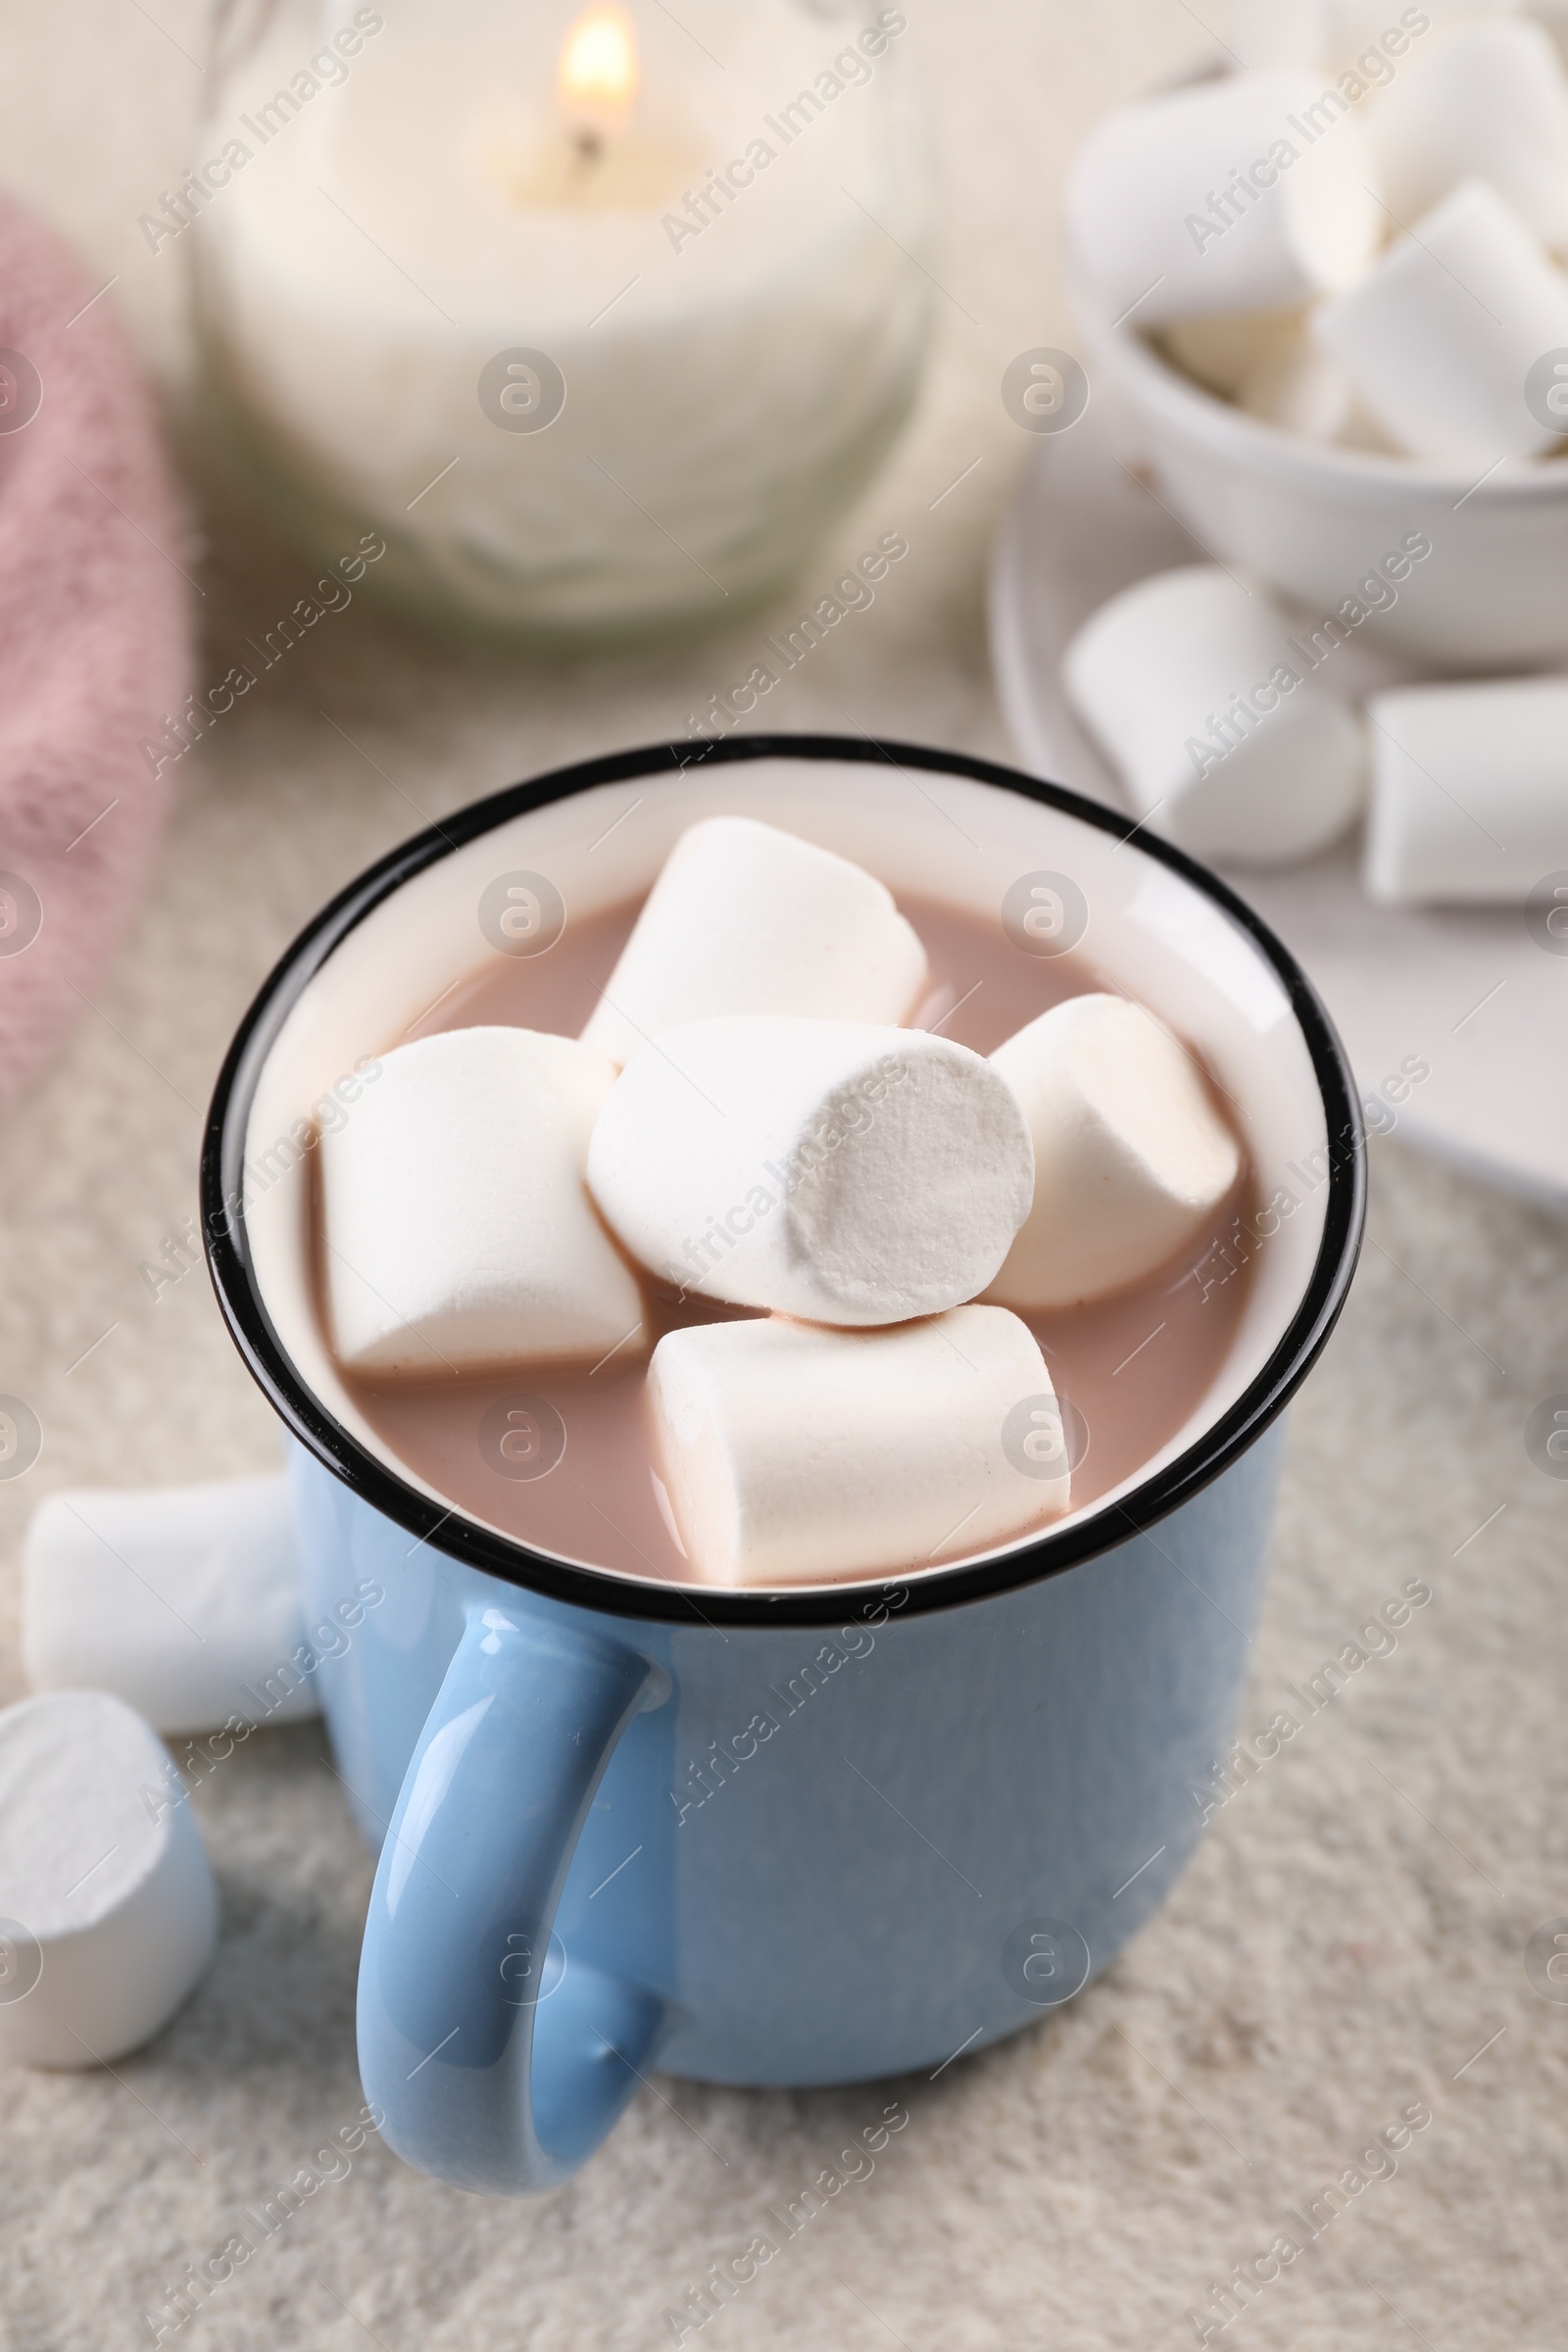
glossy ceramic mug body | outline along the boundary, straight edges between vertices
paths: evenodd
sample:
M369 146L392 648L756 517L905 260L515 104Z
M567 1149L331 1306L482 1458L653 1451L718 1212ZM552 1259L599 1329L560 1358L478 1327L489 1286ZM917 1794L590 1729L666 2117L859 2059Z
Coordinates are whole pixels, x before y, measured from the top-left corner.
M1261 1600L1284 1408L1325 1340L1347 1289L1361 1226L1364 1164L1354 1096L1332 1030L1287 955L1209 876L1073 796L945 754L787 737L625 757L548 778L462 813L363 878L290 952L251 1011L218 1088L203 1183L215 1276L234 1336L290 1428L312 1623L336 1611L347 1646L319 1675L338 1765L379 1862L361 1966L361 2069L393 2147L427 2173L492 2194L545 2188L583 2161L650 2065L732 2084L814 2084L940 2066L1071 1998L1163 1899L1201 1836L1205 1788L1230 1740ZM1094 1505L977 1559L883 1581L745 1593L619 1575L534 1551L454 1509L391 1459L337 1386L308 1300L306 1124L284 1114L403 1030L429 982L482 956L471 908L496 874L524 868L610 904L646 887L682 824L718 808L761 814L845 850L906 890L941 868L947 895L995 911L1020 887L1082 911L1099 966L1168 1012L1236 1094L1259 1184L1248 1311L1226 1374L1152 1464ZM655 811L614 873L587 867L587 845L617 812ZM386 942L401 941L407 967L389 987ZM949 820L972 843L968 860L942 839Z

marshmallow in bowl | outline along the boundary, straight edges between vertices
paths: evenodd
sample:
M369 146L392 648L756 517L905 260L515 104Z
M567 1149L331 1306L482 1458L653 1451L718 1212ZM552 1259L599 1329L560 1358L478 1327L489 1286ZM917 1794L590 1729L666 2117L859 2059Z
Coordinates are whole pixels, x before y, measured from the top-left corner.
M342 1127L322 1134L319 1145L326 1300L334 1349L344 1367L360 1373L430 1380L505 1364L593 1359L613 1348L645 1346L638 1286L595 1215L583 1180L590 1134L617 1074L605 1054L569 1038L510 1027L470 1027L404 1045L383 1056L380 1078Z
M1197 1238L1235 1184L1242 1162L1236 1139L1216 1110L1192 1054L1143 1006L1121 998L1091 993L1053 1006L997 1050L991 1060L1014 1091L1029 1124L1037 1163L1033 1208L986 1298L1022 1311L1063 1307L1122 1291L1156 1270Z
M317 1712L314 1685L288 1664L307 1637L287 1478L280 1474L181 1488L62 1491L47 1497L32 1514L24 1543L23 1658L31 1686L38 1690L84 1687L112 1690L162 1732L205 1732L256 1707L247 1686L286 1670L289 1687L268 1717L278 1724Z
M1305 325L1293 341L1277 341L1264 351L1237 387L1236 402L1244 411L1282 431L1319 443L1389 455L1400 454L1397 447L1367 409L1345 370L1320 348Z
M1375 252L1382 226L1366 131L1354 117L1334 123L1332 136L1315 139L1289 129L1289 117L1316 107L1322 88L1307 74L1272 73L1240 75L1186 89L1120 111L1099 124L1078 156L1069 183L1069 231L1076 265L1111 318L1133 315L1140 327L1240 312L1283 309L1353 282Z
M1279 429L1325 444L1343 440L1356 407L1355 388L1342 368L1304 334L1295 342L1275 345L1247 372L1237 390L1237 404L1248 413Z
M1343 700L1313 680L1302 657L1289 651L1287 625L1265 597L1217 566L1197 565L1152 576L1112 598L1078 631L1063 656L1062 680L1073 707L1117 771L1133 814L1194 856L1244 865L1284 865L1314 855L1343 833L1359 810L1364 789L1364 745L1360 721Z
M906 1018L926 989L925 950L883 884L863 869L824 848L752 819L725 814L699 821L685 830L663 866L581 1037L619 1065L667 1028L710 1017L749 1014L813 1017L892 1024Z
M1413 223L1468 178L1483 178L1506 200L1537 239L1559 248L1568 240L1568 77L1555 42L1541 24L1523 17L1469 24L1412 60L1371 114L1371 133L1386 201L1396 220Z
M604 1217L627 1250L659 1277L696 1294L827 1323L866 1326L932 1314L975 1297L1000 1267L1032 1200L1033 1163L1027 1129L1007 1087L982 1057L940 1035L845 1021L732 1017L675 1027L628 1064L603 1107L587 1156L588 1185Z
M1069 1477L1059 1412L1039 1344L1018 1317L994 1307L965 1305L938 1317L885 1330L848 1333L766 1317L679 1329L662 1338L651 1358L650 1390L671 1514L689 1562L703 1580L730 1586L783 1586L927 1565L947 1554L979 1552L1068 1507Z
M149 1727L118 1698L96 1690L69 1690L26 1699L0 1714L0 2058L34 2067L69 2069L115 2061L157 2034L193 1988L213 1956L219 1920L216 1888L197 1826L171 1758Z
M1443 683L1387 691L1371 699L1374 782L1363 876L1368 895L1384 905L1525 904L1542 879L1568 872L1568 795L1564 789L1564 748L1568 743L1568 678L1552 676L1472 683Z
M1568 346L1568 281L1516 214L1488 182L1471 178L1413 225L1359 284L1317 312L1314 328L1324 348L1351 378L1365 403L1402 448L1419 456L1490 466L1502 457L1539 455L1561 436L1535 414L1526 397L1526 379L1544 355Z
M1279 358L1298 350L1303 342L1305 310L1297 305L1288 310L1178 320L1162 330L1159 339L1178 366L1198 382L1227 398L1239 398L1247 382Z

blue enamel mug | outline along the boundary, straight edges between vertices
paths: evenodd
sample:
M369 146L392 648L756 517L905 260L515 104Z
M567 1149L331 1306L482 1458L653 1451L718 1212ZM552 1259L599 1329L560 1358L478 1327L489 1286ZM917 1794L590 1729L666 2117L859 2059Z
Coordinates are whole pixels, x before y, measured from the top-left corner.
M1324 1008L1285 949L1220 880L1102 808L1010 770L917 747L814 737L755 737L628 753L543 776L450 815L356 880L290 947L246 1016L218 1082L203 1163L204 1219L216 1288L236 1345L289 1431L311 1622L338 1615L347 1646L318 1673L336 1763L378 1861L360 1968L358 2027L361 2075L393 2148L426 2174L489 2195L545 2190L582 2164L650 2068L734 2085L821 2085L941 2066L1025 2027L1087 1984L1163 1901L1202 1835L1203 1793L1231 1740L1262 1597L1285 1408L1327 1340L1350 1282L1364 1215L1364 1142L1353 1083ZM1231 1100L1250 1152L1257 1200L1202 1282L1245 1278L1245 1302L1223 1364L1169 1441L1118 1487L1048 1527L975 1556L883 1580L730 1592L532 1548L460 1509L399 1462L342 1386L322 1339L312 1281L310 1203L317 1104L494 954L494 886L526 874L563 922L644 894L685 825L719 811L755 815L856 858L894 890L998 919L1020 956L1079 952L1107 984L1147 1002L1196 1048Z

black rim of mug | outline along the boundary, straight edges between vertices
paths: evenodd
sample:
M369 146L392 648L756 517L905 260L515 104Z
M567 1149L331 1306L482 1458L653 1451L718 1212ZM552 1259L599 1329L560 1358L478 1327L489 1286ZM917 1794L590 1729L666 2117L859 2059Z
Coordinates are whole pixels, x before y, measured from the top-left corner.
M202 1230L219 1305L247 1368L293 1436L367 1503L432 1548L505 1583L617 1617L711 1626L829 1626L869 1593L904 1592L901 1615L953 1608L1084 1565L1167 1517L1232 1465L1284 1410L1322 1351L1345 1302L1359 1253L1366 1203L1365 1139L1359 1102L1344 1049L1317 993L1292 956L1257 915L1207 868L1101 805L1013 769L929 747L823 735L755 734L713 742L694 760L692 743L644 747L553 770L466 806L394 850L352 882L297 937L267 978L241 1022L221 1068L207 1118L201 1172ZM1176 872L1217 906L1252 940L1282 983L1308 1050L1328 1125L1329 1190L1322 1239L1310 1281L1283 1337L1242 1396L1185 1451L1122 1501L1093 1511L1081 1522L974 1563L777 1592L636 1580L537 1551L436 1502L393 1473L335 1420L299 1375L271 1324L256 1280L241 1206L246 1124L264 1064L293 1004L351 931L398 888L439 859L515 816L598 785L768 758L874 763L956 775L1016 793L1135 845L1140 855Z

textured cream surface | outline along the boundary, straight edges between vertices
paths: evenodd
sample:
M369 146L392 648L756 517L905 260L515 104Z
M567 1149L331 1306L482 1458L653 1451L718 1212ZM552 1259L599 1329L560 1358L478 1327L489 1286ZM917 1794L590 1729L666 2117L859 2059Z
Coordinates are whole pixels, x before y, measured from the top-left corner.
M1185 2312L1416 2098L1435 2122L1223 2339L1252 2352L1555 2351L1563 2337L1568 2014L1530 1989L1520 1950L1536 1926L1568 1910L1562 1581L1568 1496L1526 1458L1525 1417L1568 1382L1568 1232L1400 1153L1375 1147L1373 1241L1346 1319L1294 1415L1270 1596L1243 1724L1256 1728L1409 1577L1430 1580L1437 1598L1256 1783L1225 1807L1174 1899L1081 2002L1011 2043L926 2080L806 2095L721 2093L660 2078L574 2183L525 2209L434 2187L369 2141L175 2339L210 2352L367 2352L368 2328L387 2352L633 2352L671 2341L661 2315L898 2097L911 2122L700 2339L726 2352L1155 2352L1195 2342ZM192 1480L271 1466L272 1424L230 1349L199 1270L150 1296L138 1272L191 1210L200 1115L230 1029L275 954L332 890L422 820L531 769L674 730L883 530L906 531L911 555L769 701L771 724L883 730L1008 759L984 659L981 564L1023 445L997 393L1017 352L1072 339L1054 258L1063 168L1092 117L1195 52L1200 30L1176 0L995 0L982 12L926 0L910 24L941 105L946 183L939 359L909 437L798 599L705 645L571 670L455 655L405 635L360 601L318 625L183 769L182 805L156 889L112 978L44 1083L0 1131L0 1389L27 1396L45 1426L43 1459L1 1493L0 1697L19 1696L14 1575L25 1512L57 1485ZM157 2046L102 2075L6 2077L7 2218L0 2257L0 2343L7 2352L106 2352L140 2341L137 2315L359 2113L352 2001L369 1869L315 1725L256 1737L194 1798L222 1891L222 1941L211 1975ZM12 9L0 24L4 171L79 243L161 368L178 369L182 252L147 253L134 222L196 153L182 127L205 36L198 8L90 0L70 12ZM293 604L312 574L240 516L213 514L206 678ZM1454 1015L1436 1007L1407 1048L1440 1058ZM1473 1025L1508 1019L1506 991Z

